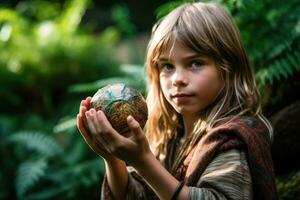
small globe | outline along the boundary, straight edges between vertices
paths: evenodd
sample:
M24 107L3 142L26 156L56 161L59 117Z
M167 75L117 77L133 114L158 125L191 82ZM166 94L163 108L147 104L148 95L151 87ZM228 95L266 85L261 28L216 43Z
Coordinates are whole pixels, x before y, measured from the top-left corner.
M120 84L111 84L99 89L92 98L91 103L91 107L97 110L102 110L105 114L108 120L111 124L113 128L121 134L124 135L130 130L127 124L127 117L130 115L134 117L134 119L138 121L142 129L143 128L147 120L148 115L148 111L146 102L141 93L137 90L124 84L118 83Z

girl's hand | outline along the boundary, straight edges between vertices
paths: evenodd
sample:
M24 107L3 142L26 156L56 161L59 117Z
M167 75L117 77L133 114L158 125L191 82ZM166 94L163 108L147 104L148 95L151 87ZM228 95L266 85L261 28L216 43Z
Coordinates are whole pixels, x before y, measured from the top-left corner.
M86 142L90 147L93 151L108 161L112 161L116 159L114 156L113 156L102 147L101 142L100 144L92 133L91 135L91 133L86 126L86 112L90 107L90 105L91 97L87 97L86 99L81 101L79 112L77 116L77 126L81 134Z
M127 116L127 121L130 131L125 137L118 133L111 125L102 111L97 111L92 108L84 114L86 114L87 124L90 131L93 136L101 145L107 152L123 160L134 167L139 165L143 163L144 159L151 153L148 142L138 122L131 116Z

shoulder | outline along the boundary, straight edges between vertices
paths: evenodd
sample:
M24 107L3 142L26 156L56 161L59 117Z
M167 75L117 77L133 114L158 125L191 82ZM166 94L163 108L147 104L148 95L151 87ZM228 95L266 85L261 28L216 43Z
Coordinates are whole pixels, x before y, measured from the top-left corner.
M242 116L228 119L218 123L215 127L206 133L200 140L198 145L207 145L211 146L213 144L217 145L213 145L218 149L217 152L223 151L235 148L239 149L246 148L250 146L264 146L269 147L271 143L270 133L268 128L266 124L258 117L254 116Z
M240 171L249 170L247 160L247 155L245 150L243 149L230 149L230 150L223 152L217 154L212 160L204 172L202 176L206 176L205 175L215 171L216 170L224 170L226 167L228 170L223 171L224 173L229 171L236 172Z
M227 118L223 120L216 124L214 128L232 128L230 129L242 127L252 128L256 128L256 127L264 125L264 124L261 119L257 116L253 116L247 115L246 116L242 116L234 117Z
M224 133L230 133L235 136L242 137L255 137L260 138L269 142L271 141L271 131L268 124L267 120L262 118L262 117L257 116L253 116L247 115L249 116L242 116L228 119L224 121L219 123L213 128L211 132Z

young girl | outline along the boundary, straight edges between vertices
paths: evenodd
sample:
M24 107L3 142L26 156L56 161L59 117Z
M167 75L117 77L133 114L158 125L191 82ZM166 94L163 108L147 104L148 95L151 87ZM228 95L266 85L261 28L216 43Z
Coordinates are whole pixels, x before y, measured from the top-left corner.
M221 6L211 3L187 3L175 9L154 26L147 53L148 91L147 101L149 110L149 116L144 132L134 118L128 115L127 122L131 130L128 137L124 137L116 132L108 122L103 112L89 109L91 97L87 97L81 104L78 116L78 127L85 140L93 150L105 160L106 168L106 174L102 188L101 199L240 199L277 199L270 150L270 145L272 137L272 130L267 120L262 116L259 97L252 71L238 32L231 19Z

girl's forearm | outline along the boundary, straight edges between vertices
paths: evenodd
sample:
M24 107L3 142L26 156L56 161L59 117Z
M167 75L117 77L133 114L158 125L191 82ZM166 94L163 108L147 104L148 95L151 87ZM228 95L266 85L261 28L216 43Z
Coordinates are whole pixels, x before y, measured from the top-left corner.
M149 153L146 158L144 162L135 167L141 176L145 179L148 184L154 191L159 197L162 200L170 200L175 191L177 186L180 182L168 172L155 157L152 153ZM187 186L184 186L181 190L179 194L177 199L188 199L189 195L189 190Z
M126 165L124 161L120 160L114 160L112 161L105 161L106 171L107 178L108 184L114 198L118 200L120 199L121 200L125 199L127 185L128 183L128 174L126 169Z

